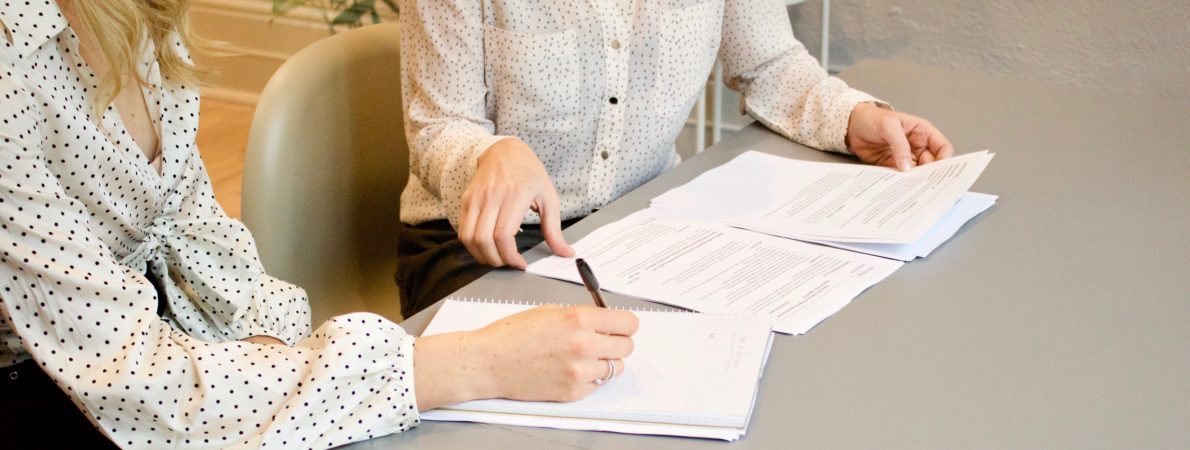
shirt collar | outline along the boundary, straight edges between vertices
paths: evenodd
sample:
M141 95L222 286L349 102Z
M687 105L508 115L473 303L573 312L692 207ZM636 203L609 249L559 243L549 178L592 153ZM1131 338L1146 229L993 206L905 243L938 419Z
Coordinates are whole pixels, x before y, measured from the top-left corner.
M67 22L55 0L31 0L27 1L11 0L0 0L0 20L9 31L12 37L15 50L23 57L27 57L43 45L63 31L67 26Z

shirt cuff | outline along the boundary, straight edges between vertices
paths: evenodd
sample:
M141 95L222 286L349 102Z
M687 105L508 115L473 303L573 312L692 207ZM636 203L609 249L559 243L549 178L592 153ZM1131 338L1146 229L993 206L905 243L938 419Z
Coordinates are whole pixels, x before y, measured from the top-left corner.
M266 274L261 276L249 306L232 321L233 339L240 340L254 336L266 336L275 338L283 342L288 346L292 347L311 333L311 314L308 298L305 290Z
M416 395L414 363L415 342L417 338L407 333L398 345L397 361L394 374L400 382L399 386L394 384L393 389L400 392L395 392L394 398L400 397L402 392L408 403L405 407L408 415L402 419L396 420L395 423L398 428L408 429L416 426L421 422L419 409L417 407L417 399Z
M444 213L450 224L457 230L460 213L461 198L477 171L478 159L496 143L511 136L497 135L481 135L468 137L466 144L461 146L463 150L454 154L446 172L456 172L461 171L466 175L443 184L439 189L438 197Z

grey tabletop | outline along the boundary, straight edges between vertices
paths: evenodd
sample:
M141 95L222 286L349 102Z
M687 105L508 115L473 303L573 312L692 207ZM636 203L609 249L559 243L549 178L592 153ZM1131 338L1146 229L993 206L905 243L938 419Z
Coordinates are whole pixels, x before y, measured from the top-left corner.
M926 117L944 131L960 153L988 149L998 154L972 190L1000 195L999 204L972 222L927 259L911 262L804 336L777 336L746 437L737 442L451 423L424 423L413 431L356 444L360 448L739 448L1190 448L1190 175L1190 107L1157 97L1142 98L967 72L884 61L864 61L841 74L848 83L894 104L898 109ZM807 149L753 124L565 231L572 242L600 226L646 206L652 197L750 149L801 159L846 161L850 159ZM580 286L501 269L460 290L459 295L567 303L590 301ZM433 307L405 321L406 330L419 334L435 311ZM645 302L609 294L609 303L631 307ZM530 261L545 255L541 246L529 253Z

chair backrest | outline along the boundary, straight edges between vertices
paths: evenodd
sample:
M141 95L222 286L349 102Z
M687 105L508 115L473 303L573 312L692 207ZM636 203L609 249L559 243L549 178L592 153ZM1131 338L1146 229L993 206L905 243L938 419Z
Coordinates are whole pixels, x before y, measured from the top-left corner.
M366 310L399 320L399 296L392 277L396 267L396 231L399 221L399 198L408 176L408 149L405 138L399 76L399 35L396 24L380 24L343 32L311 44L287 61L269 81L258 104L251 128L243 179L243 219L253 233L268 273L307 289L316 323L338 313Z

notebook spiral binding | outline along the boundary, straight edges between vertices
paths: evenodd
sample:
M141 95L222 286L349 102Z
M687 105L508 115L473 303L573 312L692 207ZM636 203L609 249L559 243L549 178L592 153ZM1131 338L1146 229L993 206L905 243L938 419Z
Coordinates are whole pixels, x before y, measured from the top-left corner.
M519 300L494 298L474 297L449 297L444 300L451 300L463 302L504 304L512 305L535 306L541 306L549 303L544 303ZM699 314L695 311L685 310L678 309L674 310L659 308L640 308L610 307L607 309L636 312L653 312L676 313ZM560 304L560 306L569 306Z

